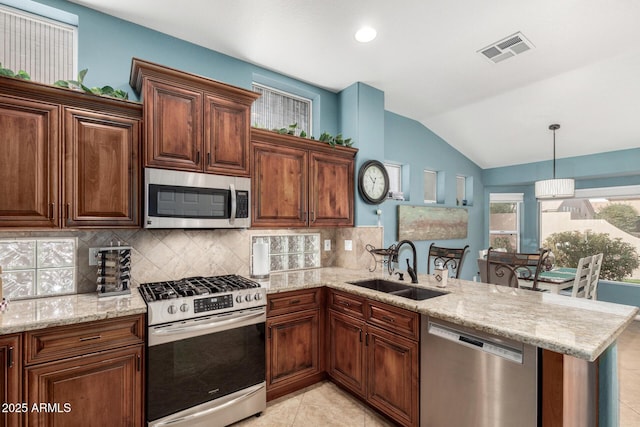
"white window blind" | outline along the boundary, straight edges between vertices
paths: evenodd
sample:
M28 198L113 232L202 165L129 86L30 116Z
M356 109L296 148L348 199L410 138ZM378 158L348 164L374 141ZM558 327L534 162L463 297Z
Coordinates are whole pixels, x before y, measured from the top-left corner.
M67 80L76 78L77 62L77 25L72 25L20 10L0 5L0 33L2 37L0 44L0 61L4 67L15 71L24 70L30 75L32 80L43 83L51 84L58 80Z
M312 135L311 122L312 101L308 99L262 85L254 83L252 87L254 91L262 95L253 103L252 110L252 125L260 128L273 129L289 128L290 125L297 124L297 128L295 134L299 135L302 129L308 136Z

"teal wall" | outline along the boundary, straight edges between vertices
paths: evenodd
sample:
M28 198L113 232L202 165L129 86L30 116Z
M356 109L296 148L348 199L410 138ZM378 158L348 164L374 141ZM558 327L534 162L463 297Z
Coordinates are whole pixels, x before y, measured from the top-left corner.
M314 135L319 136L324 131L353 138L359 151L356 160L356 168L369 158L407 164L411 180L407 202L387 201L381 205L385 247L397 240L397 204L422 205L422 172L426 167L444 174L444 199L438 206L455 207L455 175L461 174L472 178L469 212L468 239L435 243L456 246L471 245L471 250L461 276L470 280L477 270L474 253L488 244L488 194L493 191L524 192L525 200L522 216L523 231L522 236L523 250L535 250L538 246L537 203L533 194L533 181L551 177L551 161L483 170L418 122L384 110L384 92L362 83L355 83L337 94L228 56L66 1L58 0L40 0L38 2L79 16L79 69L89 68L85 83L90 86L108 85L128 91L132 99L137 99L129 85L131 58L137 57L246 88L256 81L312 98L314 102ZM601 186L640 184L640 149L557 160L558 177L575 176L578 188ZM356 196L356 226L377 226L376 206L367 205ZM417 242L419 261L418 272L426 272L426 252L429 242Z

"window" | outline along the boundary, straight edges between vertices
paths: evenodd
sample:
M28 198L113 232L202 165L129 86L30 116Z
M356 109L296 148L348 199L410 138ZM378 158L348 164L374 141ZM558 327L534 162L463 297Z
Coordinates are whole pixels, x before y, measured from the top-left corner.
M403 165L388 163L383 163L386 169L389 176L389 198L395 198L400 200L404 200L403 187L402 177L403 169Z
M428 170L424 170L424 203L437 203L437 172Z
M456 205L467 205L466 188L466 176L456 175Z
M551 249L556 257L556 266L576 268L579 258L603 252L604 256L600 275L600 279L640 283L640 186L626 186L576 190L574 198L569 199L540 201L540 242L543 247Z
M252 86L254 91L262 95L253 103L252 110L252 125L259 128L274 129L289 128L291 125L296 124L295 134L299 136L301 131L304 131L308 136L312 136L312 100L298 96L266 86L255 83Z
M520 209L523 199L523 193L490 193L489 245L496 249L503 249L510 252L520 252Z
M0 239L0 264L3 268L3 286L4 296L9 299L17 299L76 293L76 256L77 238L52 238L32 239L26 238L24 239Z
M24 2L20 4L30 11L16 9L0 5L0 34L3 40L0 44L0 61L3 66L17 72L22 69L29 74L32 80L47 84L52 84L56 81L74 79L77 73L77 50L78 20L77 16L43 5L33 2Z

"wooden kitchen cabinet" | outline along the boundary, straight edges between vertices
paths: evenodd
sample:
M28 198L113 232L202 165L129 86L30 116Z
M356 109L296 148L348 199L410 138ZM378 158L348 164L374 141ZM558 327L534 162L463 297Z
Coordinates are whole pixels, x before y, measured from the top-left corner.
M130 85L143 98L145 123L144 166L151 167L240 176L250 176L250 128L251 106L259 94L210 79L134 58L132 64Z
M294 291L268 295L266 328L267 332L266 359L267 393L267 400L271 400L320 381L324 376L324 363L323 354L324 342L323 335L324 309L322 287L308 290Z
M138 103L85 94L80 92L22 80L0 77L0 127L3 131L0 135L0 179L4 183L0 188L0 228L50 229L61 228L131 228L139 227L140 221L139 165L140 123L142 116L142 106Z
M65 196L65 226L70 227L95 226L139 226L140 175L138 153L140 138L140 121L135 119L108 115L66 107L64 111L65 129L65 166L64 170Z
M0 362L4 368L0 372L0 402L8 405L19 405L23 402L22 397L22 379L21 348L22 338L20 334L0 336ZM6 407L0 414L0 427L17 427L22 425L22 411L18 411L13 408Z
M0 227L18 227L53 228L59 226L59 191L58 182L60 170L59 157L59 105L10 96L0 96L0 172Z
M342 147L331 147L323 143L260 129L252 129L253 170L252 177L252 195L253 199L252 220L252 227L305 227L352 226L354 222L354 159L357 149Z
M144 333L144 315L131 316L25 332L24 337L25 344L24 399L30 407L44 403L53 404L45 411L30 411L24 415L27 426L53 425L58 426L142 426L144 417L143 385Z
M419 419L419 314L376 301L330 289L329 294L329 340L328 373L335 382L351 391L388 416L398 423L405 426L418 426Z

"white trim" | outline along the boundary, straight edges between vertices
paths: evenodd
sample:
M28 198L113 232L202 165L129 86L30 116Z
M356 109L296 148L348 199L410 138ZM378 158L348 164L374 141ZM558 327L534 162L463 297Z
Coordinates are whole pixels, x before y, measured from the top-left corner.
M631 185L629 186L624 186L606 187L583 189L579 189L575 190L575 198L586 198L609 197L632 196L636 196L640 195L640 185Z
M524 198L524 193L490 193L490 203L498 203L513 202L517 203L519 202L523 202Z

